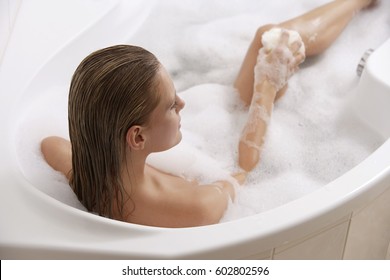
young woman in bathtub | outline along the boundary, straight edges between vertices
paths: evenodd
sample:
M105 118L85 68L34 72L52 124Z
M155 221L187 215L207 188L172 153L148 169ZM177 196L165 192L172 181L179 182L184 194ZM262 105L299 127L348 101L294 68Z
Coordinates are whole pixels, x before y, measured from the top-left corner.
M322 53L338 36L358 11L373 4L376 0L336 0L311 11L301 16L277 25L269 25L259 28L244 60L235 84L241 98L249 107L249 116L238 145L238 163L244 172L232 175L233 180L223 180L202 185L160 171L146 164L146 158L152 153L166 150L181 142L180 113L185 104L176 93L175 88L167 71L152 54L142 48L131 46L115 46L94 52L81 62L72 79L69 96L69 126L71 142L58 137L48 137L41 142L41 150L49 165L66 176L78 198L88 210L113 219L144 225L167 227L187 227L217 223L226 210L229 200L234 199L234 185L245 182L245 174L256 166L260 158L260 150L274 103L286 90L288 78L297 70L304 57ZM288 43L290 33L284 30L274 49L265 51L261 40L262 34L274 27L298 31L302 39ZM300 52L302 41L306 49L305 55Z

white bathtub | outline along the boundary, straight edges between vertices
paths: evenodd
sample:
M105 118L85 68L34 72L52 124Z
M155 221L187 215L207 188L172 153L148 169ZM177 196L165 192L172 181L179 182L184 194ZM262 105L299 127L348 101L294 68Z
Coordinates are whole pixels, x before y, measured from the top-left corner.
M202 227L179 229L155 228L124 223L97 216L64 204L40 191L26 179L20 169L17 157L16 133L15 120L19 119L23 108L45 89L68 80L78 62L92 50L108 45L126 41L146 17L153 2L137 1L121 1L101 2L95 11L80 17L79 21L63 30L34 55L23 52L25 44L32 43L38 38L27 37L25 29L34 16L36 6L25 0L20 9L18 20L4 56L0 76L0 119L2 123L2 133L0 148L0 259L7 259L173 259L380 259L389 257L387 250L390 242L390 139L389 113L390 95L389 63L390 59L390 39L378 49L369 58L359 86L355 106L358 115L383 137L384 144L359 165L319 190L289 203L262 213L230 222ZM43 4L59 11L67 6L59 7L42 0ZM111 34L108 38L102 40L102 34ZM376 98L367 99L368 94Z

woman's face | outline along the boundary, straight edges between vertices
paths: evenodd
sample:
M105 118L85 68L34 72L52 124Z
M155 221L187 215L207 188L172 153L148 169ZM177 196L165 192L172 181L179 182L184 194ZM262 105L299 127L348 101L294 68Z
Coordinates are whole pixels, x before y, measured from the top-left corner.
M173 82L165 68L162 65L157 75L158 83L157 92L160 96L160 102L152 113L147 131L149 135L149 144L152 152L158 152L166 150L176 145L181 141L182 137L180 129L180 121L181 119L179 113L183 108L185 104L184 101L177 96Z

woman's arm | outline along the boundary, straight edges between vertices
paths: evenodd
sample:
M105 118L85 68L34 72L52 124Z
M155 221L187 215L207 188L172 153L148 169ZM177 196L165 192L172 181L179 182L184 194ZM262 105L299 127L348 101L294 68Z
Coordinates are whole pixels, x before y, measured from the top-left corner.
M276 95L276 89L266 80L256 86L258 91L254 93L249 112L248 119L242 132L239 144L239 151L238 149L239 157L238 162L240 167L247 172L251 171L257 164L259 162L261 150L264 142L264 138L270 119L273 107L273 103Z
M264 142L264 138L271 116L276 93L284 88L288 80L298 68L298 66L304 59L304 55L300 50L303 41L296 41L289 44L289 32L283 29L278 44L274 49L268 50L264 48L260 49L255 67L253 94L249 110L248 119L242 132L239 144L239 157L238 162L240 167L247 172L251 171L257 164L260 159L261 149Z

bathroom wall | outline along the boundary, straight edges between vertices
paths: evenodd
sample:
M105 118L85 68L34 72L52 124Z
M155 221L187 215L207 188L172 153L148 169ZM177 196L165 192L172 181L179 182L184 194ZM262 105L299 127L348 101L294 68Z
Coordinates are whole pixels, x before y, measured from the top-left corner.
M22 3L22 0L0 0L0 64L3 56L7 46L8 41L12 32L13 27L16 19L19 8Z

